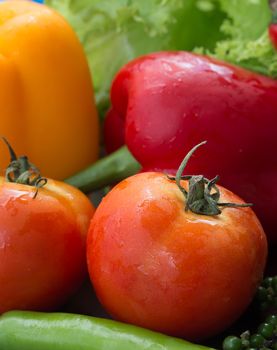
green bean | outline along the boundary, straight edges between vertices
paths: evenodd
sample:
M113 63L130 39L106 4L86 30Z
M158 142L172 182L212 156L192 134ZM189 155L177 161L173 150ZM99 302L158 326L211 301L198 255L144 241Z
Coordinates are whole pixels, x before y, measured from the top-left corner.
M4 314L0 317L0 349L3 350L144 350L213 350L210 348L198 345L177 338L171 337L155 332L138 327L118 322L111 320L81 315L61 313L50 313L19 311L11 311Z

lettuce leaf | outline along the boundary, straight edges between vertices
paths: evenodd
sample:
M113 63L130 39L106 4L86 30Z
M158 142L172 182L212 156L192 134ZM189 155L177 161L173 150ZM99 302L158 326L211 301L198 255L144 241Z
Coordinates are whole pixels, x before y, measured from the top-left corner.
M222 11L227 15L220 28L221 32L225 35L226 39L217 42L214 52L212 52L217 58L228 61L232 63L237 64L254 71L273 77L277 77L277 55L269 39L267 29L271 19L271 13L268 4L268 0L219 0Z
M137 56L155 51L166 50L176 50L180 49L191 50L197 45L211 50L218 39L222 38L219 28L224 17L219 8L219 4L210 4L202 0L90 0L45 0L46 4L54 8L66 18L76 32L84 47L89 63L93 78L97 105L100 110L106 107L109 99L109 89L115 73L126 63Z

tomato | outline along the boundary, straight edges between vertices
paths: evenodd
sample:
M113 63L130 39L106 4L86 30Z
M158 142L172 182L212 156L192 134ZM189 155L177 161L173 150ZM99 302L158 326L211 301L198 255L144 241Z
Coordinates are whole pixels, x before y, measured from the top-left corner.
M116 319L168 334L193 340L205 338L216 334L225 329L242 314L251 301L263 274L267 253L267 241L259 221L250 207L242 208L224 208L220 215L202 215L185 209L186 203L183 193L179 189L174 180L169 179L165 174L154 172L146 172L127 178L112 189L98 207L90 225L87 244L87 258L90 276L96 292L104 308ZM218 186L220 193L220 202L244 203L241 199L223 187ZM188 182L183 180L180 183L183 188L187 188Z
M7 182L1 176L0 181L0 283L0 313L14 309L51 310L63 304L77 289L85 277L86 269L85 246L87 229L94 210L88 198L78 190L64 183L48 179L47 184L38 190L32 186L17 183Z

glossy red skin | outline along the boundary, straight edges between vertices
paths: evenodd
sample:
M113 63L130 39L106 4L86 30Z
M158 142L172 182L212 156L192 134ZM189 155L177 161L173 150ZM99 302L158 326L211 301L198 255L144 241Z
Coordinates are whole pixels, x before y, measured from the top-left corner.
M276 23L269 25L269 35L270 39L276 50L277 50L277 25Z
M90 276L96 292L105 309L116 319L172 335L194 340L202 339L216 334L224 330L238 318L249 304L262 277L267 253L266 236L256 216L250 208L225 208L220 216L209 216L199 215L184 210L185 200L177 185L163 174L150 172L136 175L125 180L112 189L98 207L90 225L87 244L87 257ZM242 203L241 199L226 189L220 188L222 201Z
M111 90L112 109L125 121L125 141L132 153L142 165L145 171L152 170L159 170L175 173L181 161L190 149L203 140L208 140L207 145L199 150L197 157L188 163L186 174L203 174L212 179L218 173L221 179L220 183L238 194L246 201L254 203L254 209L260 219L271 242L277 243L277 223L276 219L277 197L277 188L275 184L277 173L277 159L274 155L277 149L277 81L210 58L185 52L161 52L144 56L129 63L119 72L114 81Z
M0 287L0 314L9 310L19 309L51 311L64 304L67 300L80 286L86 274L85 244L87 231L94 209L86 196L76 189L70 186L57 181L48 180L47 186L40 188L37 197L33 199L35 188L30 186L5 182L0 177Z
M124 144L124 119L122 119L118 113L117 114L115 110L109 110L106 115L105 117L104 128L103 133L104 131L104 141L105 149L107 153L111 153L118 149L119 148Z

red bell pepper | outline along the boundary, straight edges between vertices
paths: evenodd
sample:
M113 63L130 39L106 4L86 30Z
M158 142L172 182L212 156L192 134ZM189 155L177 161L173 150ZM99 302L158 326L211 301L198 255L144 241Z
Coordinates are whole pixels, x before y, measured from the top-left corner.
M107 148L112 151L126 142L129 149L142 166L144 171L153 170L160 170L171 174L175 174L179 164L190 148L204 140L208 141L207 146L199 151L197 157L188 164L188 173L202 173L205 168L204 176L211 178L218 174L222 177L221 184L242 197L245 201L253 203L256 211L271 242L277 243L277 222L275 215L277 204L277 158L275 154L277 147L277 81L207 57L185 52L161 52L138 58L122 68L115 78L111 90L112 107L108 113L104 129ZM139 166L125 146L108 157L100 160L94 165L66 181L87 192L119 180L139 170Z
M144 56L129 63L118 73L112 85L111 92L112 107L106 120L106 142L109 149L113 149L126 142L129 149L142 166L144 171L159 170L174 174L185 154L196 144L204 140L208 141L207 146L199 151L197 158L189 163L187 171L193 174L205 172L205 176L211 178L218 174L222 179L221 184L240 195L244 200L254 203L254 209L261 220L268 237L277 243L277 222L276 218L277 200L277 158L275 154L277 150L277 81L207 57L185 52L162 52ZM124 123L125 136L122 132ZM112 135L117 135L116 142Z

